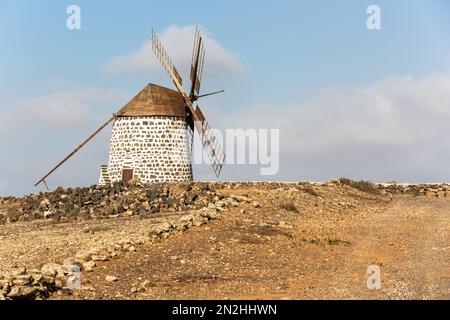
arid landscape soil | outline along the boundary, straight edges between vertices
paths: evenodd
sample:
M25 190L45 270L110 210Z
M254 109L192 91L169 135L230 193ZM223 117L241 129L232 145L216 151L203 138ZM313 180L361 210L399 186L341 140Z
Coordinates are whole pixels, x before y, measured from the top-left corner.
M0 203L0 299L450 299L450 185L379 185L342 179L321 184L303 183L197 183L181 185L91 187L83 189L63 190L22 198L1 198ZM374 265L380 267L381 287L373 290L367 287L368 267Z

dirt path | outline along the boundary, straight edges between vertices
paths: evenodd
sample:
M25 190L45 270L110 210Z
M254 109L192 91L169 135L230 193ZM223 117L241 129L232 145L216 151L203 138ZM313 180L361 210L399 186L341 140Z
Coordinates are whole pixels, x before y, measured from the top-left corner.
M387 236L388 242L393 243L395 250L385 250L391 259L392 268L387 270L386 276L387 280L387 297L402 297L416 299L440 299L449 298L450 290L450 202L446 200L419 198L400 199L392 209L392 215L397 215L392 230Z
M339 259L340 270L331 281L335 290L330 291L330 298L393 299L449 299L450 290L450 201L443 199L427 199L423 197L398 197L389 209L369 218L362 223L355 239L356 246ZM368 266L373 264L380 266L382 282L380 290L366 290L364 282L366 278L364 274Z
M221 220L157 242L145 244L136 252L127 253L114 260L102 263L91 273L83 273L82 278L83 288L70 295L54 295L53 299L112 299L336 299L450 299L450 199L400 196L390 201L381 196L368 195L354 190L330 187L319 188L319 197L288 190L268 191L248 190L254 200L258 200L262 207L256 208L250 204L243 208L234 208L225 213ZM369 290L366 285L367 269L371 265L379 265L381 270L381 290ZM280 208L279 203L287 199L296 205L300 212ZM106 275L116 276L118 281L110 283L105 280Z
M73 256L79 251L92 249L98 247L107 247L122 241L126 241L131 238L138 239L144 239L151 227L167 218L177 217L181 213L167 213L141 217L118 218L101 220L78 221L57 224L46 220L37 220L29 222L19 222L0 226L0 272L8 271L18 267L39 268L45 263L52 262L62 263L65 258Z

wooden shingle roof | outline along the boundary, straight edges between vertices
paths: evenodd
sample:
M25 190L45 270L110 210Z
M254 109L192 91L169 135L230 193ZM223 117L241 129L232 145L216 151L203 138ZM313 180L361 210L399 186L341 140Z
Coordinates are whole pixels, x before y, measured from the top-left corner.
M118 112L115 115L121 117L130 116L165 116L186 117L185 104L180 93L174 90L153 84L149 84L142 90Z

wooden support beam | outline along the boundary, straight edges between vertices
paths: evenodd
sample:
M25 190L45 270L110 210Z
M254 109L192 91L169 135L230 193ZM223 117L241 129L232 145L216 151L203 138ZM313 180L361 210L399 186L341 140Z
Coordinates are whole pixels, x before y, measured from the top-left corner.
M35 187L41 183L44 182L45 184L45 179L49 176L55 171L70 158L77 152L93 138L102 130L108 125L115 119L115 115L114 115L105 123L101 126L77 147L55 166L45 175L34 185Z
M42 181L44 184L46 188L47 192L50 192L50 190L45 180L42 180Z

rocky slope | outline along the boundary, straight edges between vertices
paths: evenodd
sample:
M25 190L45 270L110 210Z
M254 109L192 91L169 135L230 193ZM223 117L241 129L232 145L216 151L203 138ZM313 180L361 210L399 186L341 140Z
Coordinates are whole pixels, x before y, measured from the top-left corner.
M109 299L223 298L228 297L242 298L235 289L256 298L298 297L309 298L328 297L329 293L307 289L313 279L318 282L333 281L327 271L342 265L341 274L352 274L340 259L346 255L349 262L362 259L350 255L377 233L372 228L377 225L382 235L391 227L393 217L405 216L405 224L414 221L419 206L435 204L442 207L450 197L450 187L446 185L406 185L392 184L378 185L342 179L321 184L299 183L204 183L141 185L137 182L126 185L118 184L108 187L98 187L63 189L22 198L0 198L0 299L94 298ZM414 218L409 211L389 214L399 199L413 199ZM442 213L439 234L448 232L445 209L435 209ZM447 240L444 235L437 247L445 249ZM424 209L423 218L433 213L433 209ZM302 285L291 283L291 278L302 279ZM404 297L389 292L389 298ZM337 293L331 297L353 297ZM440 266L441 257L436 259L435 268ZM257 285L260 275L266 280ZM446 292L445 285L436 291ZM210 228L203 225L213 221ZM324 283L324 288L330 287L330 283Z
M37 219L50 219L55 222L64 222L78 220L109 218L122 215L127 216L152 214L167 211L171 212L198 209L206 206L216 197L213 185L204 183L188 184L158 184L143 186L138 183L125 184L117 183L111 186L67 189L58 188L53 192L35 194L18 199L14 198L0 198L0 206L4 207L0 215L0 224L21 221L29 221Z
M132 222L133 231L125 229L120 240L114 237L105 237L93 247L78 252L57 263L53 261L29 268L12 263L10 267L4 266L7 271L0 274L0 299L38 299L47 298L51 293L67 286L67 280L72 278L82 271L91 271L97 262L106 261L117 256L124 251L135 251L139 245L157 238L164 238L171 232L184 232L191 227L199 227L215 218L229 206L237 206L240 201L251 201L245 197L216 194L215 189L221 185L203 183L142 185L136 181L126 185L119 183L112 186L68 189L59 188L53 192L42 193L21 198L1 198L0 203L0 222L6 226L1 234L0 241L21 229L26 229L19 232L26 242L33 242L34 238L26 236L38 229L53 225L70 225L70 227L80 227L80 222L109 220L114 222L100 225L95 224L85 228L81 227L82 231L94 234L102 229L117 228L116 223L125 223L120 219L127 219L126 223ZM33 251L38 251L51 236L45 236L39 245L27 244L30 256ZM0 259L4 263L21 256L8 256L9 250ZM70 247L83 247L83 243L71 242ZM65 255L74 250L63 250ZM92 244L90 240L84 240Z

